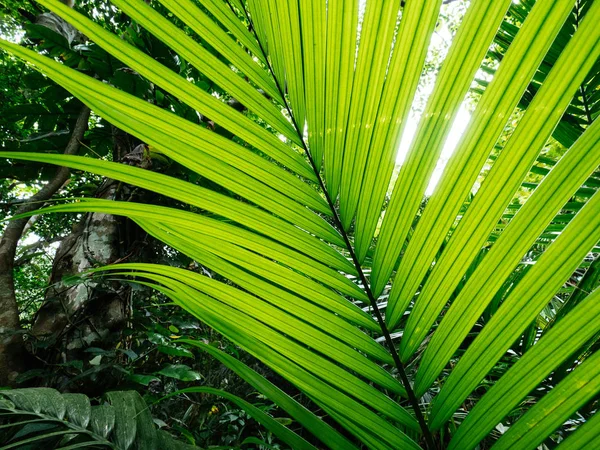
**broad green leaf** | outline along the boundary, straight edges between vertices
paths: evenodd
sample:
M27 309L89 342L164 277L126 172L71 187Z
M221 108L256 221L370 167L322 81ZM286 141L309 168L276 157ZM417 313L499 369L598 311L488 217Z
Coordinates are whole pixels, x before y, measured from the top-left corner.
M151 413L143 398L136 391L129 391L125 393L129 401L134 404L136 412L135 418L136 420L136 439L133 447L138 450L159 450L158 438ZM161 450L165 450L164 448L160 447Z
M106 403L91 408L89 398L82 394L61 394L56 390L45 388L27 388L1 391L0 397L15 399L16 403L8 402L0 402L2 420L10 422L0 426L2 430L10 429L9 433L1 432L0 443L3 449L45 448L49 445L56 449L100 448L152 450L157 449L158 438L152 417L140 394L135 391L110 391L104 397L112 404ZM164 437L161 442L164 449L179 448L175 440Z
M124 450L128 450L133 444L135 440L137 428L136 417L136 406L131 395L123 392L108 392L105 396L112 406L114 411L115 423L113 433L117 446ZM134 395L138 395L136 391Z
M90 422L91 429L96 433L105 438L106 439L113 430L115 423L115 412L114 408L107 404L106 404L91 407Z
M189 366L182 364L172 364L164 367L157 373L166 377L176 379L187 382L197 381L202 379L202 375L197 372L192 370Z
M194 355L189 350L182 348L162 345L158 345L157 350L162 353L172 356L175 356L189 358L194 358Z
M56 390L48 388L26 388L23 389L0 391L0 395L8 398L14 403L17 408L33 412L37 414L47 414L62 420L66 412L66 406L64 401L60 395Z
M127 376L127 378L132 381L139 384L146 386L148 386L151 382L156 381L160 381L156 376L148 375L132 374Z
M84 394L69 393L61 395L65 403L66 411L66 416L68 420L84 428L87 428L90 421L91 407L89 399Z

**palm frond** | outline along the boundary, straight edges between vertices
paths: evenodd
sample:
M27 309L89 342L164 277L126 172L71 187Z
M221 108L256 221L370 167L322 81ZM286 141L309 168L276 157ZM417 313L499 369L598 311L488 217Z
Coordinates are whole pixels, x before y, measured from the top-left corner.
M46 213L101 212L129 217L150 234L227 279L228 283L180 268L145 264L118 264L94 270L95 275L134 279L159 291L292 383L350 434L344 436L234 358L194 342L274 401L329 448L437 448L438 433L467 399L481 397L449 439L450 448L474 448L510 415L525 397L598 334L597 277L561 308L565 286L600 242L600 183L595 173L600 163L600 124L596 121L600 72L600 1L544 0L514 6L511 1L472 0L444 61L394 188L386 201L400 139L405 129L443 1L364 1L331 0L158 1L187 27L185 32L143 0L114 0L115 5L246 108L238 111L57 0L39 0L114 57L235 136L230 139L33 51L0 40L0 46L36 66L100 115L164 155L222 188L220 192L147 170L89 158L36 153L3 152L4 157L62 165L99 174L158 193L189 206L190 210L90 199L44 209ZM600 390L597 380L598 352L586 353L583 358L496 442L499 448L530 448L539 444ZM425 193L461 105L482 70L492 75L477 103L473 116L432 195L424 201ZM241 400L231 398L294 448L312 448L306 441ZM596 416L565 440L578 449L596 437ZM558 162L544 155L544 148L552 136L565 147ZM523 354L501 370L498 363L517 341ZM482 396L477 386L493 374L497 383ZM517 107L525 111L512 130L506 126ZM550 305L558 320L540 320L540 313ZM481 66L484 58L497 57L497 69ZM534 191L525 201L512 201L525 188ZM574 129L560 124L586 116ZM207 386L195 390L213 393Z

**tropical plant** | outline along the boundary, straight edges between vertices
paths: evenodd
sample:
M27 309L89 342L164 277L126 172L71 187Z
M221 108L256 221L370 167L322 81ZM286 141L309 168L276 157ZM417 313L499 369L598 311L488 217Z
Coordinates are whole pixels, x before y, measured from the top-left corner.
M89 398L82 394L61 394L55 390L46 388L8 390L0 392L0 440L3 449L48 448L74 449L79 448L106 448L122 450L134 449L153 450L160 448L166 450L183 450L197 448L176 441L167 432L156 429L148 408L140 395L134 391L116 391L107 393L105 400L101 404L92 406Z
M431 197L421 202L456 115L513 0L472 0L442 67L390 197L385 200L397 153L443 0L366 0L364 14L359 1L257 0L159 0L154 8L143 0L112 0L114 4L248 109L239 112L57 0L39 1L126 65L237 137L233 141L39 54L3 41L0 46L31 63L107 120L224 190L216 191L164 175L117 163L76 156L6 152L8 158L57 164L106 176L162 194L192 207L195 212L152 205L90 199L46 208L46 212L101 212L127 216L152 235L229 280L228 284L197 273L163 265L119 264L96 270L154 287L295 385L338 425L318 417L245 365L198 342L187 342L207 350L286 411L328 448L347 449L362 445L375 449L434 448L470 449L486 438L496 448L535 448L600 392L600 355L595 344L600 328L600 297L596 278L574 293L563 286L579 284L600 239L600 196L595 171L600 163L599 41L600 1L538 0L523 16L513 15L514 36L501 54L491 82L485 86L470 123ZM579 137L556 162L542 152L566 112L579 121ZM597 414L565 439L562 448L583 448L600 438ZM531 170L543 177L523 204L511 202ZM277 435L295 449L315 447L290 430L277 428ZM568 360L572 363L544 396L535 389ZM526 108L507 140L499 140L516 107ZM558 38L562 49L549 65L544 59ZM473 189L483 166L491 166L478 189ZM515 416L514 411L526 397L529 408ZM534 98L521 101L535 79Z

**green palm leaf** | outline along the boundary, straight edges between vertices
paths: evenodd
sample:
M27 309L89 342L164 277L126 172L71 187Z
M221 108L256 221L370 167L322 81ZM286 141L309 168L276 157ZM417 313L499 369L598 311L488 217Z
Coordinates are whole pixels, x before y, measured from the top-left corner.
M323 421L263 377L247 366L229 355L211 346L198 341L182 339L177 342L185 343L201 349L213 356L236 373L260 392L265 395L291 414L298 421L331 448L336 449L351 449L355 448L351 443Z
M582 27L577 32L561 56L505 147L451 238L444 252L420 293L407 325L406 335L401 351L403 359L407 359L416 349L467 269L470 263L484 243L532 165L586 74L600 55L600 51L593 38L596 20L594 15L597 11L600 19L600 8L594 8ZM576 53L581 58L572 58ZM562 92L558 97L555 92Z
M600 415L597 414L579 428L564 441L561 443L559 448L564 449L571 449L576 450L590 448L597 440L600 435Z
M494 445L494 449L508 449L517 447L524 448L532 448L540 444L547 435L561 423L568 419L576 410L596 395L600 389L600 353L595 353L578 367L575 371L559 384L538 403L534 406Z
M542 34L555 35L560 28L561 23L572 7L572 1L565 1L558 5L541 2L534 7L517 38L504 57L503 62L491 83L485 91L475 111L473 122L463 137L459 147L447 165L446 174L429 201L422 218L420 225L411 239L396 275L386 318L391 327L396 326L401 315L406 309L410 300L414 295L427 271L429 263L433 260L446 235L446 231L451 227L480 170L501 133L511 113L551 43L550 39L536 39Z
M506 228L486 258L486 264L479 265L450 308L442 321L423 356L423 361L417 376L416 391L421 394L431 385L448 360L473 326L502 284L518 264L520 259L534 243L536 238L542 233L548 224L589 175L590 171L600 163L600 152L594 151L600 139L600 121L587 130L577 143L568 151ZM587 161L587 157L594 160Z
M568 357L573 350L581 346L596 333L600 330L600 324L592 319L598 315L600 291L596 290L571 314L547 335L518 361L508 372L482 399L472 411L454 436L450 448L472 448L492 428L529 392L544 379L556 364Z
M99 174L170 197L194 210L91 199L45 208L46 213L101 212L128 217L152 235L228 280L224 282L180 268L145 264L119 264L93 270L93 276L129 278L158 290L289 381L348 433L343 435L234 358L192 341L269 397L330 448L416 449L421 447L474 448L481 440L494 441L490 431L509 416L514 424L495 444L500 448L534 448L600 390L597 379L597 352L590 352L518 421L512 414L518 403L560 366L572 362L598 333L598 290L593 282L580 283L588 289L557 309L557 295L600 241L600 183L595 173L600 162L600 126L594 119L600 75L600 1L587 2L585 9L573 0L538 0L531 8L508 1L472 0L450 48L386 207L386 198L401 136L405 129L443 1L439 0L367 2L334 0L158 1L188 27L185 32L143 0L114 0L115 5L246 108L239 112L57 0L39 0L124 64L237 137L234 141L35 52L0 40L0 46L31 63L113 124L140 139L151 148L222 188L219 192L161 174L113 162L54 154L3 152L4 157L62 165ZM422 199L460 108L488 53L500 62L485 90L437 188L425 204ZM230 397L293 448L311 448L308 442L240 399ZM475 405L458 428L439 434L467 398L482 396L477 386L490 375L499 380ZM596 416L564 441L579 449L598 435ZM557 162L541 154L552 135L567 147ZM504 146L498 144L516 107L526 109ZM506 368L497 363L516 341L524 353ZM582 126L565 128L560 120L582 115L581 100L590 112ZM522 188L535 189L523 204L510 203ZM531 268L520 264L533 248L537 254ZM203 386L194 390L228 396ZM570 27L574 5L578 26ZM535 332L550 322L539 340ZM479 176L482 186L472 192Z

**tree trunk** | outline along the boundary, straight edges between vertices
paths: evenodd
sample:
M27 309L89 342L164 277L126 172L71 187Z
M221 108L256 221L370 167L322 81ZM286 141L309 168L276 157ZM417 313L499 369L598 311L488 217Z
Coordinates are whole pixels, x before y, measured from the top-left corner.
M23 341L20 328L19 313L15 295L13 271L14 267L14 260L18 244L29 219L17 219L8 223L0 241L0 386L13 385L17 376L24 368L24 352ZM50 199L65 183L69 177L69 171L65 168L59 168L54 178L50 181L36 194L30 198L28 202L17 209L16 214L21 214L35 211L43 206L43 201ZM75 125L70 139L65 150L64 154L74 154L78 152L81 141L88 127L90 111L85 105L81 111Z
M125 309L126 303L122 290L117 283L101 283L94 281L88 281L74 285L69 278L94 267L100 266L115 262L123 256L121 236L122 223L119 217L100 213L90 213L85 215L74 232L63 240L55 256L50 283L51 287L46 294L46 302L39 311L31 331L32 336L39 340L46 341L44 347L49 346L54 355L53 359L60 355L63 360L78 359L80 351L94 344L112 342L118 337L127 317ZM112 180L107 180L97 197L112 200L116 199L119 184Z
M51 363L63 363L69 360L84 359L83 350L91 346L100 347L112 347L119 338L129 316L129 290L118 282L90 281L73 285L73 278L91 268L130 259L132 250L141 232L135 225L119 217L101 213L87 213L72 234L62 241L54 259L50 283L51 287L47 293L45 304L40 308L31 331L32 337L44 345L33 345L30 351L37 352L41 359ZM144 166L143 151L141 158L139 141L123 131L113 127L113 160L140 166ZM107 178L95 197L113 200L130 200L139 194L131 187Z

